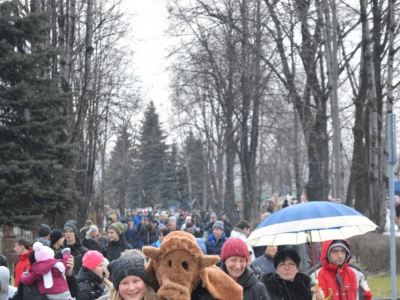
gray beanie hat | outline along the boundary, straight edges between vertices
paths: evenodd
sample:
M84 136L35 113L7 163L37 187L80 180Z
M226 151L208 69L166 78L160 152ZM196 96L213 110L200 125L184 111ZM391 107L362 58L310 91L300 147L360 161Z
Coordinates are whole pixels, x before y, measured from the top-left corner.
M110 272L111 280L115 289L119 292L119 284L124 278L132 275L140 277L148 286L149 282L147 273L145 269L144 263L143 259L133 256L130 257L121 257L118 259L113 261L108 264L107 268Z
M215 229L213 228L217 228L223 230L224 230L224 226L222 222L220 221L216 221L213 226L212 228Z

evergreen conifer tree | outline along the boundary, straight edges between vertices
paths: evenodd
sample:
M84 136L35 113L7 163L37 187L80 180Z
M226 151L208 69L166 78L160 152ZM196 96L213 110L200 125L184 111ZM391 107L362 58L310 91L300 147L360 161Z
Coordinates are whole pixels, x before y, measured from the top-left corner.
M119 207L125 197L128 203L133 203L132 194L131 178L133 174L133 163L131 155L132 151L132 137L128 130L128 124L121 126L121 131L117 138L116 144L111 152L111 156L105 177L106 179L107 194L108 202L114 207Z
M142 124L139 135L139 140L140 180L142 194L140 207L151 206L162 202L162 198L164 193L163 188L163 176L166 151L168 148L165 142L166 137L161 127L158 113L157 113L153 102L150 102L144 114L144 118Z
M49 51L32 49L33 45L43 45L46 37L49 32L45 27L46 20L43 14L32 13L24 16L19 15L16 2L7 1L0 4L0 208L0 220L1 224L16 225L28 228L47 217L49 221L56 218L57 214L67 210L71 211L79 198L78 194L72 188L72 170L76 157L73 145L68 144L66 136L67 120L61 116L61 108L66 101L70 101L69 96L60 92L58 81L50 78L50 59L56 54Z
M188 200L187 187L187 182L186 169L184 165L184 161L182 152L180 152L176 143L171 144L171 150L166 153L166 161L164 169L164 178L163 182L164 186L164 198L166 202L173 201L179 201L183 207L187 204Z
M203 142L199 139L195 137L192 131L190 131L186 139L185 145L186 149L186 155L187 165L189 169L190 174L190 182L187 183L192 186L187 190L191 190L190 201L196 200L198 204L202 205L205 195L204 191L205 179L206 181L205 167L204 146Z

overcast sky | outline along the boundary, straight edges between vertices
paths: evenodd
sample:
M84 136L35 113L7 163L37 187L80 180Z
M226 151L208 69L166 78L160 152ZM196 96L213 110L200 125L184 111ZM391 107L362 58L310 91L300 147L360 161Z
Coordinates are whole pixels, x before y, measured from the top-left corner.
M140 77L143 82L143 86L147 93L146 101L153 100L155 103L159 112L167 105L168 89L168 74L165 72L166 64L165 58L167 54L166 48L169 41L164 32L168 26L168 15L166 7L167 0L126 0L124 5L134 15L131 21L133 30L135 58L135 73Z

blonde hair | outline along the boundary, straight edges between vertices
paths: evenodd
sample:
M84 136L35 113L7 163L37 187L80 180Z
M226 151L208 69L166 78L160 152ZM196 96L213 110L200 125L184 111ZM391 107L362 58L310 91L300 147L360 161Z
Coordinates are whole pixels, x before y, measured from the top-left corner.
M149 286L146 283L146 289L143 298L140 300L158 300L158 297L154 290ZM119 291L115 290L115 288L114 288L110 290L110 296L109 300L124 300L120 294Z

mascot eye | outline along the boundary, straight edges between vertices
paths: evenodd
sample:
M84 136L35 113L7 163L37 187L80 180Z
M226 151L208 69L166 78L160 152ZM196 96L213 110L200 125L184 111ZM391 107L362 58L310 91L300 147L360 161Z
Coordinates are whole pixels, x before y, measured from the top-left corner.
M187 272L188 268L188 264L186 262L182 262L182 266Z
M173 261L169 260L168 264L171 269L172 266L172 262Z

